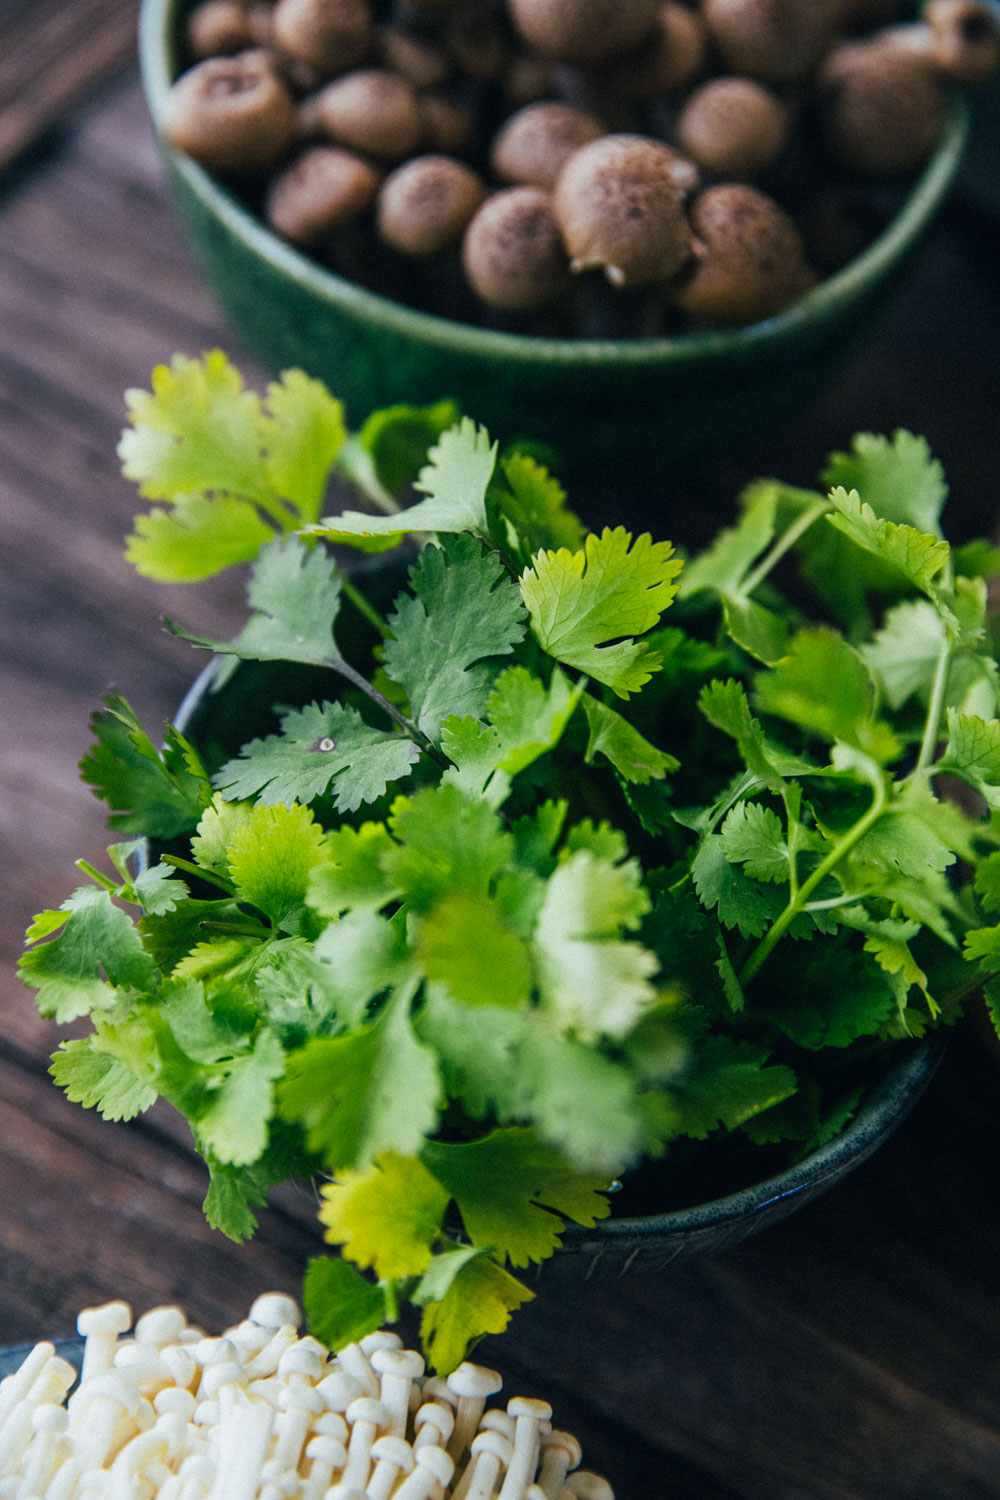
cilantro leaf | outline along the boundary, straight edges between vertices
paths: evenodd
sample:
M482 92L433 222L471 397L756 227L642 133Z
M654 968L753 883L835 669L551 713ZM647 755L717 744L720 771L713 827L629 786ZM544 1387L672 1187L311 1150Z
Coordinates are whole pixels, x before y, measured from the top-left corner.
M462 1362L470 1345L486 1334L499 1334L506 1328L513 1312L535 1295L486 1255L467 1259L461 1267L442 1298L426 1305L421 1322L421 1338L432 1366L441 1374L447 1374Z
M540 645L560 662L575 667L608 686L622 699L637 691L661 665L661 656L647 644L632 639L652 629L677 592L676 578L682 566L669 543L652 543L647 534L633 540L625 528L605 528L600 537L588 534L583 551L572 553L565 550L540 552L521 576L521 590L530 615L532 631Z
M376 1021L350 1034L332 1038L316 1038L289 1056L285 1078L277 1090L281 1117L303 1124L309 1149L323 1158L334 1171L366 1168L387 1150L406 1157L416 1155L437 1124L440 1082L433 1055L414 1035L404 994L390 1001Z
M263 1206L266 1201L266 1192L250 1169L218 1163L209 1158L210 1184L202 1207L210 1227L218 1230L238 1244L252 1237L258 1226L254 1208Z
M444 894L424 917L417 938L419 954L428 978L444 985L451 997L466 1005L515 1007L527 1002L531 994L533 975L528 946L504 919L498 903L484 894L457 890Z
M364 803L378 800L390 784L405 779L420 753L416 745L402 734L371 728L354 708L338 703L313 704L303 709L290 712L281 720L281 734L251 741L216 773L212 783L229 799L256 798L262 804L309 802L329 791L338 812L354 812Z
M523 1022L516 1010L492 1005L466 1006L432 982L426 988L425 1002L415 1022L419 1038L435 1051L448 1097L459 1100L470 1117L479 1121L492 1114L501 1119L515 1118L523 1104L518 1049L523 1037Z
M736 927L744 937L760 937L777 913L770 895L727 858L722 834L709 834L704 837L691 866L692 877L699 899L706 908L718 910L719 919L728 927Z
M887 611L883 625L871 641L860 648L862 657L874 674L890 707L898 710L912 695L927 699L931 690L945 636L945 626L938 612L928 600L907 600Z
M727 861L742 864L746 875L755 880L783 882L789 878L790 856L781 821L773 810L759 803L744 801L737 804L728 814L720 830L720 848Z
M741 514L735 526L718 530L711 544L685 565L679 591L681 597L689 597L702 589L713 589L724 595L738 593L745 579L759 556L774 538L779 495L783 487L774 481L762 480L747 488L741 497Z
M926 440L901 429L891 439L869 433L860 433L853 438L850 453L837 452L829 456L822 477L829 489L840 487L847 491L855 490L876 515L891 522L907 524L923 532L939 534L940 516L948 491L940 463L932 457Z
M589 1227L610 1213L610 1203L601 1190L609 1185L603 1176L577 1173L556 1150L539 1142L534 1132L524 1128L498 1129L480 1140L455 1144L429 1141L422 1154L422 1159L456 1202L472 1244L503 1256L516 1268L547 1258L560 1243L564 1216Z
M210 798L210 787L199 759L191 744L171 726L167 726L164 750L157 750L126 700L113 692L102 699L106 709L93 713L90 726L96 742L80 763L81 776L111 809L108 825L113 830L167 840L195 827Z
M636 1093L635 1076L629 1068L580 1041L553 1036L537 1027L522 1041L519 1058L522 1087L538 1137L557 1149L583 1173L605 1176L608 1184L653 1144L641 1096Z
M673 756L656 748L620 714L589 694L585 694L582 701L590 732L585 757L589 764L597 753L603 754L628 783L644 786L678 769L681 763Z
M315 521L321 509L330 472L346 440L343 404L332 396L323 383L298 369L282 371L279 381L268 384L266 396L266 413L260 421L266 478L275 494L294 505L300 520L307 523Z
M337 917L349 910L382 907L397 894L396 888L383 872L382 857L393 848L392 839L385 824L366 822L356 829L346 825L327 835L325 846L326 860L312 869L307 894L308 903L323 917Z
M305 904L312 870L326 858L322 831L307 808L297 805L289 807L258 804L253 808L250 818L235 831L228 847L228 864L237 897L260 910L276 925L282 925Z
M398 497L414 483L426 461L428 452L447 429L454 427L461 417L454 401L444 400L428 406L397 404L374 412L364 421L356 440L372 463L379 482L390 495Z
M722 1036L705 1038L698 1048L695 1067L685 1079L676 1102L680 1133L702 1141L720 1126L732 1130L792 1095L797 1087L796 1075L786 1065L769 1065L766 1051L755 1045Z
M488 894L492 883L511 857L513 839L502 827L496 813L487 803L467 797L458 787L446 783L422 789L411 799L398 798L393 807L388 824L396 842L382 855L380 863L385 874L416 912L428 911L443 895L457 889L472 893Z
M995 720L986 721L975 715L962 714L948 710L948 739L943 757L938 761L936 769L940 772L948 772L961 778L977 789L991 807L1000 807L1000 722Z
M330 1257L312 1257L307 1265L303 1285L303 1306L310 1333L328 1348L335 1351L358 1341L381 1327L386 1315L385 1297L379 1287L372 1284L344 1261Z
M490 493L507 523L507 540L521 565L527 565L535 553L545 549L577 551L584 545L585 530L578 517L566 507L566 495L557 479L528 453L516 452L502 458L500 467L507 486L495 485Z
M27 941L34 944L21 958L17 972L24 983L38 991L37 1002L40 1012L64 1023L112 1003L113 987L134 988L143 991L157 987L158 974L130 917L114 904L107 891L88 886L78 889L57 911L40 914L28 930Z
M410 572L411 593L400 595L387 623L392 634L384 646L383 663L388 676L405 689L416 724L433 739L439 738L441 721L448 716L481 715L497 670L490 659L510 654L525 633L524 610L518 590L505 574L495 555L485 554L476 538L461 536L445 539L441 546L427 546Z
M173 632L203 648L244 659L289 661L328 666L338 655L333 638L333 627L339 611L341 579L337 564L319 549L309 550L295 538L276 539L262 549L253 567L248 598L255 612L236 640L227 644L169 625Z
M163 582L197 582L232 566L252 561L274 535L274 529L263 520L252 502L227 493L210 496L198 492L175 494L171 511L158 507L136 517L133 534L127 538L125 556L139 574Z
M195 1111L194 1123L201 1144L223 1165L248 1165L257 1161L267 1145L269 1120L273 1109L273 1084L284 1072L284 1052L278 1039L269 1030L260 1032L251 1052L230 1059L212 1091L211 1098Z
M899 753L899 744L887 723L877 717L874 687L869 671L859 654L837 632L821 627L799 631L791 642L788 653L770 672L760 673L755 679L755 699L761 710L799 725L829 741L842 741L883 763L892 759Z
M583 847L572 852L549 878L532 941L541 1005L558 1027L591 1041L600 1035L619 1036L627 1032L656 996L651 980L658 967L656 957L637 942L621 940L622 930L635 930L649 908L649 899L641 883L641 873L635 859L617 865Z
M939 537L921 532L911 526L899 524L880 518L871 507L862 501L856 491L848 492L840 487L833 489L830 497L836 512L826 517L829 524L846 535L861 548L898 571L908 582L925 593L933 595L935 582L951 554L948 544Z
M328 1242L342 1245L344 1254L361 1268L372 1268L381 1280L421 1275L431 1260L433 1247L441 1235L441 1224L449 1199L449 1192L420 1159L385 1152L364 1172L341 1172L333 1182L324 1185L319 1215Z
M496 463L497 448L484 429L465 417L444 432L429 455L427 465L421 470L414 487L429 497L399 514L380 517L350 510L323 520L309 530L334 542L366 548L373 540L376 547L396 545L406 533L469 532L486 540L489 536L485 497Z
M270 498L262 482L260 451L260 397L244 388L242 377L222 352L215 349L198 362L177 354L169 367L160 364L152 374L152 392L135 389L125 393L132 427L123 434L118 449L125 477L135 480L146 498L171 499L175 494L196 491L220 491L253 499Z
M143 1079L139 1077L122 1061L103 1049L95 1035L80 1039L64 1041L53 1056L50 1071L56 1083L65 1090L68 1099L89 1108L97 1108L104 1118L111 1121L129 1120L149 1109L156 1100L156 1091Z

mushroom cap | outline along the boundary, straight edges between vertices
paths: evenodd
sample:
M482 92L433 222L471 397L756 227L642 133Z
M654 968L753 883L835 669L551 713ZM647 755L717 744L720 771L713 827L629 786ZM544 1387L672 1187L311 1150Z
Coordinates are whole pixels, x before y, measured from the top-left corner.
M309 1439L305 1449L306 1460L317 1461L329 1464L333 1468L343 1468L347 1461L347 1449L343 1441L327 1434L318 1434Z
M371 1456L378 1461L386 1461L407 1473L411 1472L415 1465L414 1451L411 1446L404 1438L393 1435L379 1437L372 1445Z
M291 1345L280 1354L277 1370L279 1377L286 1378L294 1373L304 1375L315 1381L321 1376L326 1360L317 1350L300 1341Z
M378 159L395 161L407 156L418 148L423 139L424 127L416 92L405 79L385 69L358 69L327 84L316 97L315 109L324 128L335 142Z
M209 169L219 171L268 170L286 153L296 131L296 112L292 96L264 50L254 49L231 56L209 58L197 63L180 76L170 88L162 124L164 135L171 145Z
M700 13L672 0L659 4L651 33L629 54L613 61L606 78L609 89L625 98L650 99L663 94L675 94L689 87L705 70L708 48L707 33Z
M423 127L425 148L431 152L451 154L464 150L470 143L474 130L473 118L469 110L457 99L446 93L438 91L428 91L417 96Z
M787 144L790 128L789 110L783 101L762 84L752 79L734 76L714 79L702 85L689 96L677 119L676 136L679 147L701 168L723 178L750 179L774 162Z
M551 1420L552 1414L552 1408L550 1404L541 1399L526 1397L512 1397L507 1404L507 1413L516 1419L527 1418L537 1422L546 1422Z
M834 161L861 176L882 177L913 170L930 154L944 127L947 105L944 89L928 57L920 52L874 40L844 44L829 54L816 80L816 112L821 138Z
M525 41L542 55L571 63L592 64L624 52L637 45L651 32L660 0L507 0L514 25Z
M370 1360L373 1369L381 1375L400 1377L409 1380L417 1379L424 1373L425 1361L417 1351L400 1348L381 1347L371 1351Z
M81 1310L77 1318L77 1332L82 1337L116 1336L127 1331L132 1325L132 1310L128 1303L121 1301L117 1301Z
M275 230L293 243L306 247L319 244L329 232L359 216L374 199L380 182L380 175L372 165L353 153L336 146L317 145L308 149L271 181L265 201L266 218Z
M277 0L273 13L273 39L276 46L290 57L309 64L328 77L359 64L367 54L373 37L373 20L368 0Z
M447 1376L447 1385L454 1394L461 1398L485 1398L500 1391L503 1383L502 1376L495 1370L469 1362L463 1362Z
M151 1344L159 1347L175 1341L187 1324L185 1313L178 1306L166 1305L151 1309L139 1317L135 1325L134 1336L139 1343Z
M444 1449L432 1444L426 1444L414 1452L415 1464L433 1476L443 1487L448 1485L454 1473L455 1466L454 1461Z
M478 1458L481 1453L488 1453L499 1459L504 1466L509 1465L513 1450L513 1442L511 1438L497 1431L487 1429L478 1433L473 1440L470 1451L473 1459Z
M979 0L932 0L923 8L922 17L934 33L933 57L938 70L945 76L961 86L975 87L985 82L995 73L1000 62L1000 19L995 9Z
M579 1470L567 1476L565 1486L577 1500L615 1500L613 1489L606 1479L590 1471Z
M578 1466L582 1458L582 1447L575 1435L564 1430L554 1429L541 1439L541 1449L543 1453L552 1450L559 1450L567 1455L569 1469L573 1469Z
M435 254L458 240L485 197L485 187L475 172L463 163L445 155L427 154L404 163L389 174L382 186L377 200L377 224L381 238L402 253L417 256Z
M752 323L778 312L816 280L806 264L802 240L794 223L772 199L755 189L742 184L724 184L704 190L691 206L691 222L695 237L695 258L692 274L671 293L674 302L692 316L712 322L737 325Z
M246 5L239 0L202 0L188 16L185 26L185 36L189 52L197 60L213 56L241 51L251 47L256 40L249 22Z
M349 1426L360 1422L369 1423L377 1427L383 1427L388 1425L391 1419L391 1414L383 1403L373 1398L362 1396L352 1401L346 1411L346 1416Z
M455 1421L454 1409L438 1401L423 1403L414 1414L414 1428L418 1434L426 1427L433 1429L443 1441L438 1446L444 1446L454 1431Z
M529 185L502 190L486 199L468 224L463 241L462 256L466 277L475 292L486 304L511 311L533 311L557 299L569 286L569 268L563 243L553 214L551 196L543 190Z
M690 230L684 211L685 198L698 181L696 168L668 146L642 135L607 135L580 148L568 159L556 183L553 196L554 210L574 271L598 267L617 285L640 285L671 278L683 267L690 253Z
M577 149L605 133L603 124L592 114L557 101L542 101L524 107L508 117L494 138L490 152L490 164L498 179L511 184L526 183L551 189L568 157Z
M803 80L813 71L833 39L834 17L832 0L704 0L702 11L707 28L725 64L732 72L772 83L788 83Z

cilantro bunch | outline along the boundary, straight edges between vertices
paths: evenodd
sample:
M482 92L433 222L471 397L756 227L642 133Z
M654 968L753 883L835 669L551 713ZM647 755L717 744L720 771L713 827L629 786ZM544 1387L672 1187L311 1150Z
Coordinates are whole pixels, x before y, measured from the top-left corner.
M124 1120L166 1097L186 1118L209 1169L208 1220L238 1240L250 1235L268 1187L293 1174L319 1177L325 1235L343 1254L311 1262L304 1292L313 1330L338 1347L416 1303L429 1360L445 1371L532 1295L515 1273L553 1253L568 1222L590 1226L611 1211L610 1187L644 1162L727 1136L799 1156L842 1129L877 1070L981 986L996 1019L1000 960L1000 693L986 587L1000 560L983 542L953 550L940 531L945 480L920 438L862 436L830 461L816 492L760 480L744 493L738 522L693 560L620 526L587 535L551 474L526 450L505 452L451 406L391 409L349 434L339 403L317 382L290 371L261 400L219 353L156 371L153 393L130 393L132 423L120 446L125 469L159 506L138 520L129 555L152 578L194 578L250 561L249 621L234 642L187 637L217 655L215 690L261 663L277 664L270 731L227 747L170 729L157 747L120 696L106 698L82 773L111 808L111 874L83 865L89 883L31 927L21 973L45 1015L94 1028L57 1051L52 1073L72 1099ZM330 546L397 551L391 608L337 562Z

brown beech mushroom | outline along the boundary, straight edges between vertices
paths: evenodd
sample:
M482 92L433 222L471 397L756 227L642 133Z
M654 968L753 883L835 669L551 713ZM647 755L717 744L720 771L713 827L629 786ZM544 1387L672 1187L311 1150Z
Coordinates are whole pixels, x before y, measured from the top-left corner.
M645 136L606 135L580 148L567 161L558 178L553 195L554 211L575 272L599 267L611 283L619 287L638 286L673 277L682 269L690 253L691 234L684 203L697 184L697 169L669 147Z
M349 73L325 86L316 97L315 111L324 128L335 142L381 160L398 161L416 151L423 142L424 124L415 90L404 78L385 70L365 69Z
M525 41L542 55L571 63L587 65L598 63L636 47L652 32L660 0L507 0L511 17L516 28Z
M932 54L937 68L945 77L962 86L975 87L983 83L996 72L1000 59L1000 21L996 10L978 0L930 0L923 10L923 20L933 34Z
M866 177L884 177L911 170L923 162L937 143L945 123L947 103L944 87L932 63L924 53L904 45L892 45L876 36L870 40L843 44L828 55L816 81L816 111L821 138L835 163Z
M331 232L361 215L374 200L380 183L380 174L372 165L353 153L335 146L319 145L308 149L271 181L265 201L265 216L276 232L293 243L306 248L320 244Z
M485 196L485 188L477 174L465 164L446 156L429 154L412 158L390 173L379 192L376 208L376 222L381 239L403 254L420 257L436 254L459 240Z
M450 95L439 91L428 91L417 96L423 129L424 145L428 150L442 154L450 155L462 152L468 147L474 132L474 123L470 111L460 102Z
M451 64L444 47L435 40L427 38L397 25L386 25L378 34L378 47L381 59L386 68L403 77L416 89L436 88L446 81L451 71Z
M769 83L789 83L806 79L821 59L833 38L833 13L831 0L704 0L702 8L705 24L728 70Z
M249 20L247 7L238 0L203 0L188 16L185 33L190 54L197 60L244 51L254 46L257 41Z
M367 0L277 0L273 15L273 37L275 45L290 57L310 65L326 76L335 75L357 65L367 56L374 37L372 14Z
M490 150L490 166L501 181L511 184L525 183L552 188L565 162L574 151L605 133L603 125L595 116L562 103L549 101L527 106L509 117L495 137Z
M570 278L565 250L553 214L550 194L534 186L520 186L499 191L483 203L467 227L462 248L463 265L469 284L482 301L493 307L514 312L530 312L553 302L567 290Z
M211 170L226 172L263 171L273 167L289 148L296 131L296 111L292 96L265 52L255 49L232 56L204 59L179 77L170 90L162 123L163 133L171 145Z
M724 184L706 189L695 199L690 212L694 241L693 273L672 292L673 301L695 320L743 326L776 314L817 280L806 263L802 239L793 222L773 200L758 190L742 184Z
M700 14L673 0L659 5L651 32L634 50L611 64L608 79L608 86L629 98L649 99L662 95L677 94L691 86L705 69L708 45L705 27Z
M790 117L787 105L762 84L748 78L724 77L705 83L691 94L681 111L676 124L676 138L679 146L701 169L723 178L752 179L773 163L785 148L790 132Z

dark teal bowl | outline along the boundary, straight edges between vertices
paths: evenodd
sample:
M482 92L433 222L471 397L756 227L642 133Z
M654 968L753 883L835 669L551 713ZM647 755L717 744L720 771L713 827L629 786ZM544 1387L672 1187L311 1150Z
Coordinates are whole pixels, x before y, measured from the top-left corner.
M449 396L503 440L524 436L554 445L563 459L562 473L591 509L603 496L613 501L638 486L654 494L682 470L694 470L712 450L737 459L742 440L781 425L865 336L871 315L947 195L960 161L967 132L967 108L956 98L942 141L893 221L863 254L780 314L751 327L668 338L612 341L550 339L493 331L422 313L371 292L327 270L276 237L227 190L197 165L162 144L174 195L200 263L234 329L270 372L298 365L323 379L345 402L350 420L357 423L372 409L399 401L428 402ZM139 56L153 125L162 119L168 88L180 69L178 34L187 0L142 0Z

